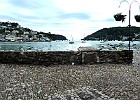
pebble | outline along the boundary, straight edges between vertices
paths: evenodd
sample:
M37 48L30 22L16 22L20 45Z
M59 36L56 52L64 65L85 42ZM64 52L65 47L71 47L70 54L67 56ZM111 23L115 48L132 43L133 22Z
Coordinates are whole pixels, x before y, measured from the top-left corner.
M47 100L140 100L140 67L137 67L132 64L133 65L113 64L106 64L84 65L57 65L53 66L33 65L28 65L20 64L22 65L12 64L0 64L0 77L0 82L3 84L0 84L0 99L3 100L17 100L19 99L23 100L26 98L34 100L37 100L38 96L40 99ZM25 73L20 74L22 70Z

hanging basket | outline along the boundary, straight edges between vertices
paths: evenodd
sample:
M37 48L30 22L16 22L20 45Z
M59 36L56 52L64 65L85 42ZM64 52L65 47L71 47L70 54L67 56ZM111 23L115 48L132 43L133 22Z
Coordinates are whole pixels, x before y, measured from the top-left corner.
M138 22L140 22L140 15L135 15L135 20Z
M117 13L119 14L115 14L114 17L116 21L122 21L123 18L124 20L126 15L121 15L121 13Z

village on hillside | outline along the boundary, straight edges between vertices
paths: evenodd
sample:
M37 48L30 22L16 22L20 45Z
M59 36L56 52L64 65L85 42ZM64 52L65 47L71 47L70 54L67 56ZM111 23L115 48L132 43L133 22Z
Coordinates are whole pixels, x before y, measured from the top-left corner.
M55 40L56 36L58 40L60 37L62 38L61 35L58 35L57 36L53 34L51 34L51 32L46 33L42 32L38 32L30 29L29 28L25 28L21 27L18 23L13 22L9 22L10 21L6 22L0 22L0 41L5 42L9 42L7 41L12 42L18 41L23 42L21 41L26 42L48 42L52 40ZM57 37L59 36L59 38Z

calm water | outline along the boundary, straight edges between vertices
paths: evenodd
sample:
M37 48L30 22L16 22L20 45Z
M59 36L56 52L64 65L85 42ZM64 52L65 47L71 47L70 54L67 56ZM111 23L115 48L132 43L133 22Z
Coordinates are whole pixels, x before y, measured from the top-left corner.
M54 41L50 42L0 42L0 51L69 51L74 50L72 51L77 51L79 47L94 47L92 48L100 49L105 50L103 49L109 50L124 49L128 49L128 41L123 42L121 41L109 41L105 42L101 41L87 41L84 43L83 43L80 41L74 41L74 44L69 44L69 41ZM138 41L133 41L135 42L131 42L131 49L136 49L140 48L140 42Z

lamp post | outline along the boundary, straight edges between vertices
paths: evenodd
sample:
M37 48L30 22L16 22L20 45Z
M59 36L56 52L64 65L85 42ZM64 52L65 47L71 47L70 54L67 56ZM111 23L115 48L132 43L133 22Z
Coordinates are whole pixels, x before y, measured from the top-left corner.
M129 37L128 36L129 42L128 46L129 48L129 52L130 50L130 40L131 42L130 33L131 22L130 24L131 18L131 9L132 3L136 2L136 4L137 2L140 8L140 5L139 4L136 0L134 0L130 3L126 0L124 0L120 2L119 9L120 7L123 2L127 2L129 5L129 23L128 27L129 27L128 33ZM121 20L117 20L119 21L123 21L124 20L126 15L124 15L118 14L122 16ZM114 17L115 19L116 14Z

